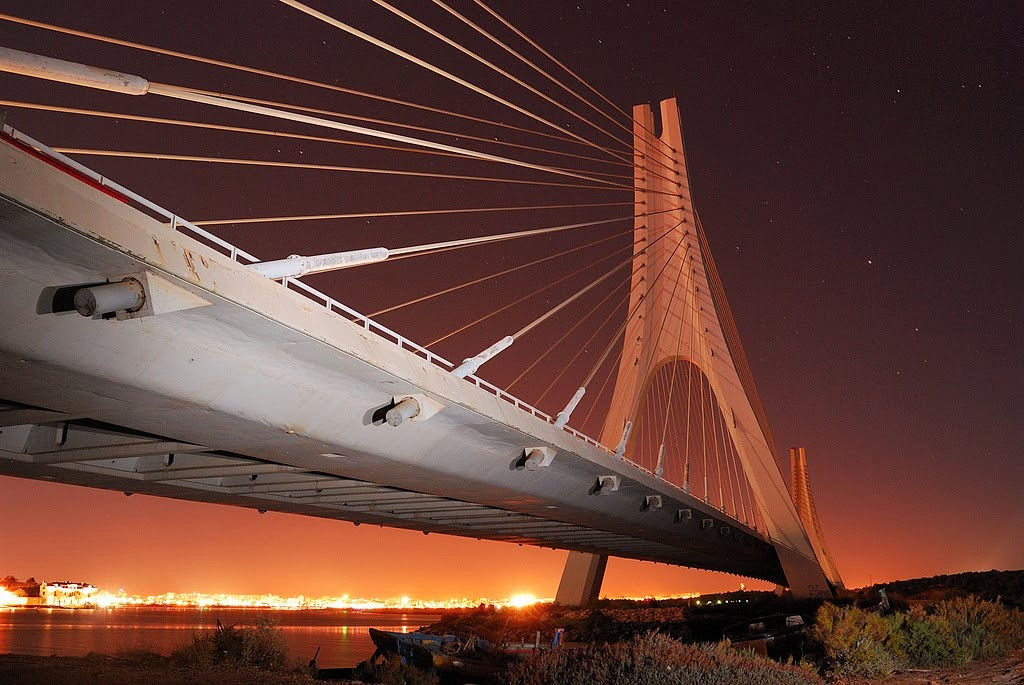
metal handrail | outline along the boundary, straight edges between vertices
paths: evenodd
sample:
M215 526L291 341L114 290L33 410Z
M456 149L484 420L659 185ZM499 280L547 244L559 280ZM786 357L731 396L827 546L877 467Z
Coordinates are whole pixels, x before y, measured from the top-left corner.
M31 147L94 181L101 186L110 189L157 214L169 220L172 229L189 231L228 251L229 256L236 262L240 257L251 263L259 261L255 256L212 234L119 184L27 135L5 124L2 131L13 139Z

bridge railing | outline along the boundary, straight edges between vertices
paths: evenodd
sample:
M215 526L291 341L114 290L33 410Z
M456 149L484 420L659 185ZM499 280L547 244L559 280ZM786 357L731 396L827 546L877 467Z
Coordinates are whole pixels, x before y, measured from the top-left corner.
M384 326L335 299L327 295L298 279L294 278L285 278L282 282L285 286L307 295L311 299L322 303L328 310L341 314L346 318L360 325L366 330L386 339L396 344L401 348L411 351L429 362L450 369L455 365L445 358L415 343L389 328Z
M254 255L200 227L59 152L8 125L3 125L3 131L8 137L69 168L102 188L107 189L154 215L167 221L171 229L188 234L240 264L251 264L261 261ZM282 284L321 304L326 308L361 326L365 329L423 358L428 362L449 370L456 366L451 361L410 340L402 335L296 278L284 278ZM554 424L553 417L515 396L475 375L467 375L465 380L528 413L549 423ZM588 435L567 426L562 429L578 439L609 453L614 451Z

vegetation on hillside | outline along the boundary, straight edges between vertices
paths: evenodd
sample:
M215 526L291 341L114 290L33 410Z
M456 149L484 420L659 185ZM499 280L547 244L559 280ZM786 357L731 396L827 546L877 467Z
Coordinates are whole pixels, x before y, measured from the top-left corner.
M876 594L880 588L885 588L890 594L910 601L935 603L944 599L973 595L985 600L1003 603L1010 607L1024 610L1024 570L993 571L971 572L914 579L893 581L868 587L859 591L861 595Z
M452 634L465 638L477 635L499 644L506 641L533 640L536 632L540 630L542 642L549 642L556 628L565 628L564 642L615 642L629 639L655 631L687 643L718 642L726 627L754 616L778 613L813 615L821 600L794 600L767 592L737 592L695 598L663 600L602 600L590 608L567 607L551 604L540 604L520 609L480 606L473 609L448 611L439 621L420 629L427 633Z
M614 644L592 645L581 649L557 650L514 664L505 675L505 681L511 685L601 685L617 683L645 685L810 685L822 682L813 668L782 664L731 649L726 643L694 645L683 644L664 635L651 633Z
M18 590L23 590L27 596L33 596L38 597L40 590L40 583L33 576L21 582L14 575L8 575L0 579L0 587L12 592Z
M944 600L929 608L915 607L908 611L885 615L851 606L840 607L830 603L820 606L811 635L813 642L820 650L820 662L826 672L841 677L882 678L904 668L923 668L960 665L973 660L1006 656L1014 650L1024 647L1024 612L970 596Z
M499 643L506 640L531 640L538 629L547 643L556 628L565 628L564 640L589 646L552 652L513 667L514 682L601 683L626 678L618 668L635 668L628 677L636 679L650 670L652 682L665 682L665 670L654 661L634 658L636 650L645 649L668 664L686 663L698 669L708 666L707 653L722 657L715 668L728 664L736 669L725 682L742 682L744 668L752 668L752 682L774 682L757 670L765 660L746 655L751 662L728 660L723 654L736 654L719 641L726 626L769 614L801 614L815 617L806 645L805 659L824 677L883 678L899 670L947 667L1003 656L1024 647L1024 613L1014 608L1024 580L1024 572L992 571L896 582L888 585L891 608L882 611L878 588L856 590L833 602L798 602L769 593L748 592L663 601L604 600L588 610L543 604L520 610L484 607L447 614L441 621L424 629L431 632L480 635ZM719 682L719 671L712 669L703 682ZM782 675L772 671L770 677L791 677L788 670Z

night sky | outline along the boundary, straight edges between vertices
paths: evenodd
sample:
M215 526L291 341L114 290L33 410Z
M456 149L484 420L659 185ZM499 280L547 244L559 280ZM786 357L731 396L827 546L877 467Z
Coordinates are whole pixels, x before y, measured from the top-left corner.
M806 446L817 510L846 585L956 571L1024 567L1024 415L1022 173L1024 14L1017 3L856 3L846 12L798 3L609 2L494 2L492 6L623 108L675 95L680 103L691 186L779 447ZM73 578L139 593L183 590L436 597L553 595L565 553L370 527L0 478L0 575ZM243 2L90 3L89 11L53 0L8 0L2 12L343 85L534 128L538 125L271 0ZM83 162L191 219L443 207L631 201L631 193L88 157ZM629 245L628 222L443 260L432 256L309 281L364 313L605 236L609 242L510 285L467 289L464 295L380 317L381 321L425 344L515 294ZM540 175L447 159L6 108L8 123L50 145L374 166L542 179ZM332 93L0 22L0 44L134 73L155 80L484 135L494 129ZM399 245L621 215L625 209L603 208L531 215L246 225L218 231L264 258L378 245ZM364 0L309 3L564 124L562 114ZM0 95L6 99L324 134L313 130L151 97L134 98L1 76ZM666 594L735 588L736 577L613 559L605 584L606 595ZM476 353L601 273L592 271L437 346L453 360ZM597 325L594 321L515 386L516 393L556 413L603 348L604 337L567 373L563 393L537 400L546 383ZM427 2L394 3L568 103L572 100ZM565 319L537 331L536 345L510 351L481 375L504 387L566 327ZM470 1L451 4L494 32L500 29ZM507 140L586 152L524 133ZM80 544L63 544L69 527L82 531ZM440 578L422 570L450 568L455 558L459 569ZM608 291L580 304L580 317ZM510 148L485 148L500 154L529 156ZM577 159L580 170L609 169ZM600 411L584 427L596 434ZM569 130L593 134L576 121Z

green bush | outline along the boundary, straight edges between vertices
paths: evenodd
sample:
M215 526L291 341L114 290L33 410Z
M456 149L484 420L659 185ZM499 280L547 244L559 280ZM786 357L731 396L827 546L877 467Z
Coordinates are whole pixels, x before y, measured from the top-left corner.
M822 683L816 674L798 666L785 665L731 649L727 643L698 645L682 644L664 635L651 633L612 645L594 645L580 649L562 649L548 652L534 659L513 664L505 674L508 685L610 685L614 683L628 683L639 685L805 685Z
M902 660L885 645L891 633L890 623L880 615L853 607L839 607L826 603L819 608L811 635L812 639L821 645L824 653L825 667L837 676L848 677L881 678L890 675L903 665Z
M935 608L935 616L948 624L955 644L965 653L967 659L983 659L1005 656L1015 649L1024 646L1024 613L1016 609L1009 609L997 603L979 599L973 595L939 602Z
M913 667L935 667L959 665L965 663L970 655L957 644L950 626L945 620L936 616L927 616L920 612L911 612L887 617L890 627L890 631L886 645L896 658Z
M243 629L243 641L241 662L265 670L280 670L288 666L288 649L281 632L269 618L260 618L254 627Z
M886 617L854 607L841 608L827 603L819 609L811 637L823 650L825 668L837 676L874 678L885 677L901 667L934 667L959 665L974 659L986 659L1003 656L1024 645L1024 613L995 603L968 596L939 602L931 615L919 610L894 614Z
M281 633L268 618L259 618L255 626L239 628L233 625L225 626L218 622L216 630L196 634L190 643L178 649L172 654L172 658L179 662L187 665L204 666L215 664L228 664L246 666L263 670L276 671L285 669L288 665L288 652Z

